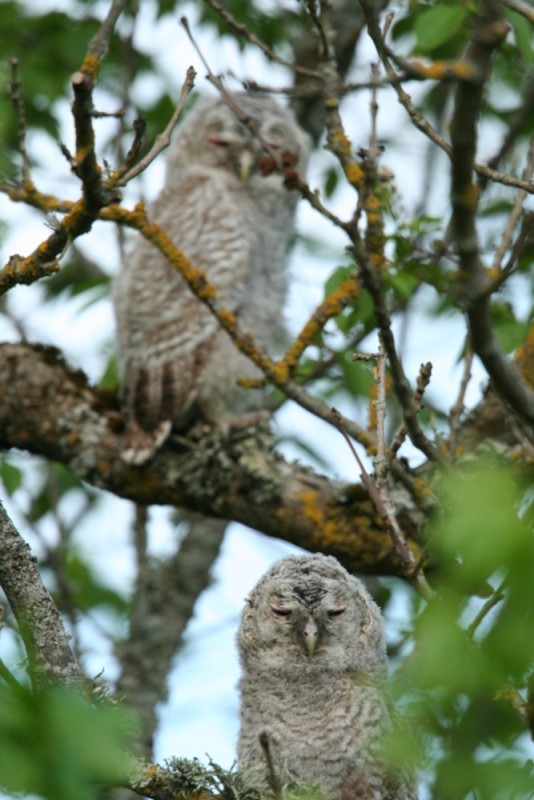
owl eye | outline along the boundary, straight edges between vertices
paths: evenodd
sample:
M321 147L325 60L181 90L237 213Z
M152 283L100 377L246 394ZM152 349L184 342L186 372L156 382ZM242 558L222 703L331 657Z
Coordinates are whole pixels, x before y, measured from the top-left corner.
M290 609L275 607L276 606L271 606L271 610L272 610L274 616L278 618L286 618L290 617L291 613Z
M229 141L221 136L217 134L212 134L208 136L208 141L212 144L218 147L222 147L223 148L229 146Z
M339 607L341 608L332 609L327 611L327 614L329 618L336 618L342 615L345 611L345 607Z

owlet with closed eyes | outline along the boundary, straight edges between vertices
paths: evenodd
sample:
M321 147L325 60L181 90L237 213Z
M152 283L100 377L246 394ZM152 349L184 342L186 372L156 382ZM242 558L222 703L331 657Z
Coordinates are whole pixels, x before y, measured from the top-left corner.
M386 651L381 613L361 582L350 574L332 557L321 555L289 556L276 563L261 579L247 599L238 634L238 648L242 667L238 767L246 783L264 793L273 782L272 770L280 787L294 782L314 789L327 800L416 800L416 790L407 775L395 774L383 763L383 737L393 730L395 712L388 697Z
M235 315L242 332L250 332L259 346L273 354L284 341L283 309L287 291L286 261L295 232L295 209L299 193L285 187L281 174L262 175L261 160L266 154L264 143L274 152L286 155L301 175L305 170L309 142L290 112L269 99L237 93L233 98L259 135L255 135L220 98L199 103L178 129L169 153L166 184L153 208L153 218L163 227L193 266L201 270L216 289L218 302ZM147 462L175 424L179 428L199 419L224 425L265 406L265 394L259 389L245 389L236 384L239 378L260 378L260 372L247 357L238 352L228 335L162 254L145 239L139 239L134 251L124 263L115 286L114 297L119 343L119 363L122 375L122 401L127 421L123 458L134 463Z

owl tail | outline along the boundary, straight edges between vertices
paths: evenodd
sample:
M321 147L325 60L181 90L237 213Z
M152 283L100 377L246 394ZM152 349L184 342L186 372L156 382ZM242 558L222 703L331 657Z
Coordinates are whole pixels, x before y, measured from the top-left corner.
M169 435L172 427L171 421L167 420L162 421L154 428L150 430L146 430L138 425L134 420L130 420L126 429L123 440L123 449L121 455L121 459L125 462L134 465L142 465L148 462L165 441Z

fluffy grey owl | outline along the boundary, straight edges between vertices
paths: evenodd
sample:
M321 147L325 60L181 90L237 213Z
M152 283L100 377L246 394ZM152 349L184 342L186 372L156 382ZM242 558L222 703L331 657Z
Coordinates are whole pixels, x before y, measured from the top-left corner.
M238 646L242 670L238 765L246 783L261 789L269 784L266 754L260 743L260 735L266 734L275 775L282 785L294 781L313 787L329 800L415 800L416 792L406 777L390 774L380 761L380 738L392 728L392 712L387 695L386 654L381 613L361 582L346 572L336 559L321 554L299 557L290 556L278 562L264 575L247 599L238 634Z
M252 333L257 343L271 353L284 340L282 311L287 290L286 263L288 250L294 236L294 215L298 192L286 189L280 174L261 175L259 159L266 154L259 138L253 135L220 98L199 103L178 130L169 153L166 183L152 213L195 267L202 270L217 290L219 302L237 316L241 330ZM264 393L236 386L237 378L260 378L259 371L236 348L208 310L194 296L184 281L151 244L142 239L122 268L114 292L119 344L119 359L122 375L123 404L128 420L124 458L139 464L148 459L168 434L172 424L182 426L193 420L203 419L224 424L263 406ZM234 99L256 126L262 139L281 154L288 153L302 175L307 159L307 139L290 112L269 99L237 94Z

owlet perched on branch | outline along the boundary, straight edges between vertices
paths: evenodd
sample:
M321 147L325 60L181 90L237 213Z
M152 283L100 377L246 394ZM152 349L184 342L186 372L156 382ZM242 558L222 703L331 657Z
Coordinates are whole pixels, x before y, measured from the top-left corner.
M394 775L381 763L382 736L392 730L394 716L387 693L387 662L381 613L361 582L350 574L331 556L311 555L283 558L265 574L247 598L238 634L238 646L242 670L238 766L247 784L262 791L269 788L278 790L292 780L316 790L327 800L415 800L417 793L406 776Z
M218 303L235 314L241 331L251 333L256 343L269 352L277 349L284 340L282 311L287 291L286 265L288 250L295 234L294 219L298 192L286 189L279 174L262 175L259 162L266 152L261 140L281 154L288 153L299 174L304 172L308 150L307 139L290 112L269 99L239 94L232 97L260 135L253 134L220 97L199 103L178 130L170 149L166 183L155 205L153 215L194 267L202 271L216 289ZM238 352L227 333L155 247L142 238L120 272L114 294L122 378L123 404L128 420L123 458L136 464L148 460L169 433L172 425L183 426L196 419L224 424L265 405L262 390L238 387L237 379L262 377L250 360Z

